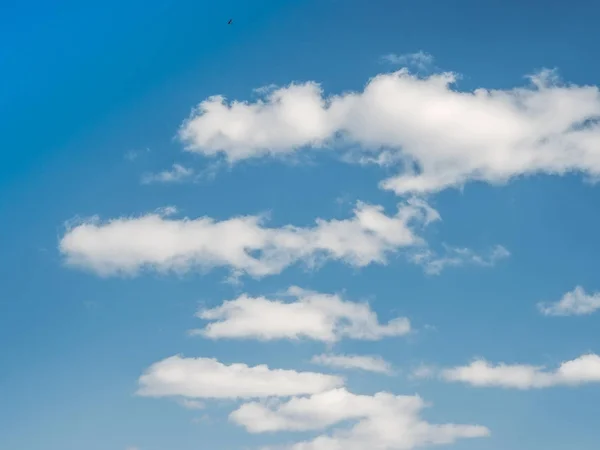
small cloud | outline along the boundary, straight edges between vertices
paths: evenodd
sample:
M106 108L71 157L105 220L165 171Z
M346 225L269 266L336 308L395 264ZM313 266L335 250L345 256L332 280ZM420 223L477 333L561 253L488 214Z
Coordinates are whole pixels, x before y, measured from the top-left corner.
M382 61L395 65L410 66L420 70L425 71L431 68L433 64L434 58L431 54L421 51L417 51L419 52L399 55L392 53L388 54L381 57Z
M323 354L321 355L315 355L311 361L313 364L317 364L334 368L353 370L359 370L392 375L394 372L390 363L389 363L379 356L351 355L341 355Z
M498 244L486 254L479 254L468 248L461 248L444 245L445 254L441 256L436 255L433 251L427 249L413 254L409 259L414 263L423 267L426 273L433 275L439 275L446 267L458 267L466 265L472 265L484 267L492 267L499 261L510 257L510 252L504 247Z
M166 207L161 207L156 209L155 212L162 217L172 216L173 215L177 213L178 211L177 207L173 206L164 206Z
M187 168L179 164L173 164L172 169L163 171L155 174L150 173L143 175L142 180L141 179L142 184L148 184L157 182L162 183L166 183L181 182L190 179L194 173L193 169Z
M200 410L205 408L205 404L199 401L184 398L179 400L178 401L179 405L187 409L194 410Z
M538 308L543 315L550 316L566 316L589 315L600 309L600 292L588 295L581 286L577 286L575 289L563 295L560 301L552 303L538 303Z
M271 84L253 89L253 93L260 95L266 95L276 90L279 86L271 83Z

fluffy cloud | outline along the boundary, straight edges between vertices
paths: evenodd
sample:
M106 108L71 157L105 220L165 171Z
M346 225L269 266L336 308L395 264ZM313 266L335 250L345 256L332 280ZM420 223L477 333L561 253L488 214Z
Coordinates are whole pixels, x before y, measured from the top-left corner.
M550 371L541 366L523 365L510 365L502 363L494 365L484 360L476 360L469 365L443 370L441 374L442 378L448 381L465 383L478 387L496 387L522 389L546 388L554 386L575 386L590 383L600 383L600 356L593 354L587 354L573 360L563 362L556 370Z
M68 264L85 268L105 276L119 274L135 274L142 269L152 269L163 272L171 271L184 272L193 269L205 270L215 267L228 267L236 273L260 277L279 273L288 266L299 261L314 265L327 259L343 261L358 268L373 263L385 264L388 255L402 248L424 245L423 241L417 234L417 229L439 219L438 213L420 199L410 199L398 205L397 215L388 217L380 206L358 203L351 218L340 220L317 219L315 226L303 228L290 225L279 228L268 228L262 216L244 216L218 221L208 217L175 219L160 211L139 217L125 217L103 222L97 218L70 225L59 244L59 249Z
M232 162L260 156L289 154L304 147L332 147L347 143L360 146L364 152L377 155L384 151L386 159L403 163L399 174L382 182L382 187L400 194L434 192L475 180L491 183L503 183L514 177L538 173L559 174L576 171L595 177L600 176L600 91L596 86L562 85L554 72L546 70L530 77L531 85L505 90L479 88L469 93L453 88L458 76L447 71L422 78L403 70L377 75L369 81L362 92L352 92L326 97L318 84L313 82L295 84L269 91L265 97L253 103L235 101L229 103L221 96L211 97L200 103L179 131L187 150L212 156L222 153Z
M200 330L195 330L191 333L214 339L225 338L251 338L264 340L305 338L328 342L335 342L345 337L356 339L375 340L388 336L398 336L410 332L410 321L405 318L396 318L385 325L379 324L377 316L366 303L357 303L345 301L337 295L319 293L293 287L287 290L286 296L292 297L292 301L285 302L279 299L268 299L264 297L250 297L244 294L236 299L224 302L221 306L200 311L197 316L203 319L213 321Z
M194 175L194 171L179 164L173 164L172 169L170 170L166 170L156 174L145 174L142 178L142 184L148 184L156 182L168 183L171 182L180 182L188 179Z
M316 355L312 358L311 363L318 364L335 368L346 369L353 369L385 374L389 375L393 374L392 366L389 363L379 356L357 355L343 355L324 354L320 355Z
M420 417L420 412L426 405L419 396L396 396L389 393L381 392L372 396L352 394L345 389L337 389L302 398L293 398L286 402L277 402L263 403L255 402L244 404L230 415L230 420L245 427L249 432L258 433L281 431L294 431L323 430L341 422L351 420L357 422L349 428L334 429L332 433L319 436L311 441L298 443L289 447L292 450L360 450L369 449L392 450L406 450L425 445L452 443L458 439L489 436L489 430L483 426L446 424L442 425L433 425L426 422Z
M311 372L299 372L291 370L271 369L265 365L251 367L245 364L236 364L226 365L214 359L206 358L186 358L179 356L173 356L158 362L149 367L139 379L138 395L150 397L173 397L193 399L197 398L220 399L242 399L312 394L321 392L342 386L344 382L341 377Z
M591 314L600 308L600 293L596 293L588 295L581 286L577 286L574 290L565 294L560 301L553 303L539 303L538 307L542 314L550 316L561 316L584 315Z

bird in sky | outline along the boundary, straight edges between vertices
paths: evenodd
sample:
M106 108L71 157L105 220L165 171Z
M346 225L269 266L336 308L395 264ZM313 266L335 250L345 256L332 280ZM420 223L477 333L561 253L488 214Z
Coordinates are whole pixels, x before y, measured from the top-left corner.
M232 24L232 20L231 18L228 22L228 25Z

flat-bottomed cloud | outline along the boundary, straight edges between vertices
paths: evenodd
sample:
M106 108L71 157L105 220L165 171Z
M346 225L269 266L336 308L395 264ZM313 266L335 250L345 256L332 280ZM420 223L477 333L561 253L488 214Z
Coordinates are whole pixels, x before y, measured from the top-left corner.
M300 372L292 370L272 369L265 365L249 366L241 363L226 365L213 358L185 358L181 356L173 356L158 362L149 367L139 379L138 395L149 397L170 397L192 399L243 399L288 396L317 393L342 386L345 382L341 377L313 372Z
M303 338L333 343L344 338L375 340L390 336L398 336L406 334L410 331L410 321L405 317L396 318L385 324L380 324L376 315L367 303L356 303L343 300L339 295L318 293L291 286L285 296L291 297L293 301L285 301L281 299L270 299L263 297L251 297L245 294L233 300L227 301L215 308L202 310L197 314L201 319L212 321L202 329L195 330L191 333L214 339L226 338L270 340L281 339L299 339Z

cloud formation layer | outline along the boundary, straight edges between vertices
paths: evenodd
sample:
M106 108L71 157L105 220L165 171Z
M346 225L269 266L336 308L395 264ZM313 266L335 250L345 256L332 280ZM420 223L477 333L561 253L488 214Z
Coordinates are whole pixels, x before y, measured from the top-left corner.
M594 177L600 177L600 92L596 86L562 85L555 72L546 70L530 77L531 85L505 90L479 88L473 91L459 91L453 87L459 76L448 71L421 78L403 69L395 72L377 75L368 82L363 91L327 96L316 82L298 83L268 91L266 96L253 103L236 101L228 102L220 95L203 100L181 127L180 135L188 150L211 156L223 153L231 162L263 156L285 155L306 147L337 147L349 144L381 161L402 163L403 168L397 175L383 181L381 186L398 194L435 192L476 180L492 183L503 183L514 177L538 173L559 174L575 171Z

